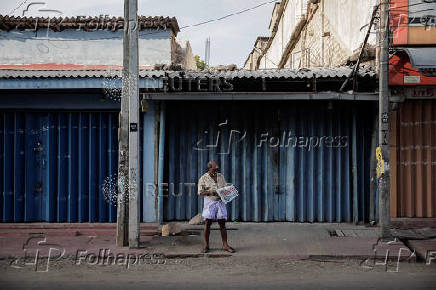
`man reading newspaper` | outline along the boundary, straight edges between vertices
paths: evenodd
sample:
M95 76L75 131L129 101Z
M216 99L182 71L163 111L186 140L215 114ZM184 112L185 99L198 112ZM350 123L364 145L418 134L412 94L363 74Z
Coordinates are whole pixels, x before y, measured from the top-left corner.
M229 252L234 253L234 249L227 244L227 233L225 225L227 218L227 213L226 204L222 201L217 192L217 190L226 186L226 182L224 176L219 173L219 167L218 163L214 161L211 161L207 163L208 171L204 175L200 177L198 184L198 194L204 197L204 205L202 215L205 220L204 236L205 242L202 252L206 254L209 250L209 241L210 229L212 222L216 220L220 227L221 237L223 245L222 249Z

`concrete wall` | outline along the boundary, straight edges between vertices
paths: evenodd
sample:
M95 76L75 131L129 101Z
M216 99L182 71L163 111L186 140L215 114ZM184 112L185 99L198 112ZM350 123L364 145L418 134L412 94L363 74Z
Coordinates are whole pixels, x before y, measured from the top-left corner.
M361 28L369 24L373 9L373 4L377 0L354 0L350 1L338 0L322 0L318 6L312 5L312 15L307 15L310 17L307 25L305 26L295 47L291 52L286 63L290 67L295 69L305 67L331 67L343 65L349 56L353 55L353 51L357 50L363 42L368 28ZM367 44L375 45L375 35L371 34Z
M307 24L302 31L294 47L288 56L285 67L295 69L313 67L327 67L338 66L344 63L344 62L351 53L339 42L340 37L339 37L334 33L334 29L326 16L323 17L322 6L314 7L314 8Z
M345 50L350 54L356 49L358 48L363 41L368 28L364 28L360 31L363 26L369 24L374 6L377 4L377 0L323 0L324 4L325 17L328 19L332 32L337 36L339 41ZM375 34L371 34L368 44L375 45L376 41Z
M305 16L308 0L296 0L292 1L287 1L283 3L284 7L283 13L277 17L280 19L277 26L277 30L269 48L266 53L262 58L260 62L259 69L266 69L277 68L287 44L289 41L296 26L302 17L306 17ZM275 10L279 10L276 7ZM272 28L269 30L272 31ZM272 19L275 20L276 18Z
M264 50L266 46L268 41L263 39L259 37L256 41L253 49L247 58L246 62L244 64L243 69L248 70L255 70L257 62L260 56L262 51Z
M122 65L123 45L123 31L121 30L115 32L103 30L88 32L81 30L65 30L61 32L57 32L40 29L36 32L32 31L27 31L19 32L14 30L9 32L4 31L0 31L0 64L38 64L49 63L68 64L99 65ZM171 53L170 30L140 30L139 47L139 65L144 66L159 64L171 64ZM43 40L28 39L36 37L45 39ZM99 40L92 40L90 39L106 38Z
M183 40L177 40L177 42L178 48L177 46L178 55L176 58L176 62L181 64L184 69L189 70L197 70L197 67L195 57L193 53L192 48L189 41Z
M260 61L259 69L277 68L283 55L286 61L284 66L288 68L315 67L324 66L328 67L341 65L363 42L367 29L365 25L369 24L373 8L378 0L322 0L317 4L311 4L308 9L308 0L297 0L293 1L286 1L278 26L270 47ZM306 18L308 22L301 32L294 47L288 55L284 55L286 46L290 43L291 37L302 18ZM375 35L371 34L368 43L375 46Z

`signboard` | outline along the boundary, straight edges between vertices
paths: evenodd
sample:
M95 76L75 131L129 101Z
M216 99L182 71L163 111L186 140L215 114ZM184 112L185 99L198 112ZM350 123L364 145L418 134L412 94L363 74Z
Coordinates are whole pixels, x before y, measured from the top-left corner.
M436 0L391 0L390 3L390 26L392 34L392 43L394 46L415 45L436 45Z

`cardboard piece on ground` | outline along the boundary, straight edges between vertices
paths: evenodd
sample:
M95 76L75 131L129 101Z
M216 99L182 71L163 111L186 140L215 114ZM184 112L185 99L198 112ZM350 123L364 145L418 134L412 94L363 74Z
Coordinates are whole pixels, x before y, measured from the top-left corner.
M181 225L182 224L175 222L173 222L162 226L162 236L167 236L180 234L182 232Z
M204 224L204 221L201 213L200 213L195 216L189 221L189 225L200 225Z

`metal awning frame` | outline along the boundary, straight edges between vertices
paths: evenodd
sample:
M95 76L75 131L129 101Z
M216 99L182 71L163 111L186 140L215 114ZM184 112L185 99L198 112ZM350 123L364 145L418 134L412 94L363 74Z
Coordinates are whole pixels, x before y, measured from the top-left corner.
M327 92L255 92L221 93L203 93L185 92L183 93L141 93L142 99L153 100L164 100L168 101L175 100L250 100L338 100L361 101L378 101L378 92L370 93L364 93L358 92L349 93Z

